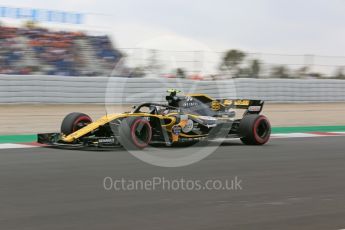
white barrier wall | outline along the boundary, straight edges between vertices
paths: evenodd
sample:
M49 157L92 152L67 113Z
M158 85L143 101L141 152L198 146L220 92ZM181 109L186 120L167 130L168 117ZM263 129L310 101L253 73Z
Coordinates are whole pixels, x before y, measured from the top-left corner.
M345 80L293 79L239 79L216 81L197 81L178 79L139 78L101 77L77 77L55 76L34 76L0 75L0 103L102 103L106 102L111 103L137 103L145 101L158 102L164 100L165 91L169 88L174 88L181 89L184 93L193 92L206 93L217 98L237 98L260 99L273 102L345 102Z

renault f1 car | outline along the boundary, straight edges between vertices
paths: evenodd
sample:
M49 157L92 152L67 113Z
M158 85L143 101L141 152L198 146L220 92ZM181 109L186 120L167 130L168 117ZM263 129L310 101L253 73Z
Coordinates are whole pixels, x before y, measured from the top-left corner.
M214 99L205 94L196 94L180 95L178 90L168 90L169 94L166 98L167 103L144 103L133 107L133 111L119 114L108 114L93 122L89 115L82 113L76 112L68 114L62 121L60 133L50 133L38 134L38 142L44 144L60 147L75 148L93 147L102 148L117 147L121 146L132 149L142 149L150 145L159 144L163 144L167 146L173 146L180 143L192 143L220 138L240 138L243 143L247 145L262 145L268 142L270 137L271 129L270 123L266 117L260 114L263 108L264 102L260 100L226 99ZM245 111L241 119L235 118L237 109L244 109Z

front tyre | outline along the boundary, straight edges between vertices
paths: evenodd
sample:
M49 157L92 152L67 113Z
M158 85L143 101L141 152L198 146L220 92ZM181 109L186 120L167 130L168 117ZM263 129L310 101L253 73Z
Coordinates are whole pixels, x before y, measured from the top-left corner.
M262 145L268 142L270 138L271 130L271 126L269 121L265 116L261 115L254 114L251 114L244 116L240 123L239 130L239 131L241 138L240 138L243 143L247 145Z
M148 120L145 119L140 117L130 117L123 119L119 127L119 135L118 139L122 146L127 149L129 150L142 149L148 146L151 140L152 136L152 128Z
M87 115L83 113L74 112L69 114L63 119L61 126L61 133L65 134L63 135L68 135L82 128L91 123L92 123L92 119Z

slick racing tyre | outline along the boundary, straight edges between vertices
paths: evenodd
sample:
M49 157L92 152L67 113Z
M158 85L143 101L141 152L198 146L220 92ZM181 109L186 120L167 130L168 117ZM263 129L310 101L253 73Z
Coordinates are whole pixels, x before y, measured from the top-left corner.
M127 149L129 150L142 149L146 147L147 147L151 140L152 136L152 128L148 120L145 119L140 117L129 117L122 120L120 125L119 128L119 135L118 139L122 146Z
M61 133L68 135L82 128L91 123L92 123L92 119L87 115L82 113L74 112L69 114L63 119L61 126Z
M262 115L250 114L245 116L244 116L240 123L239 130L242 142L247 145L262 145L266 143L267 143L270 138L271 130L271 126L269 120L264 116Z

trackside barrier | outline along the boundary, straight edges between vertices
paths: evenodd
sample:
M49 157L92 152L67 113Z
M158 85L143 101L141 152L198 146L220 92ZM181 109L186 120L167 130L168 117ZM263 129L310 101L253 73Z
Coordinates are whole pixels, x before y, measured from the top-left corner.
M186 93L191 92L205 93L217 98L237 98L260 99L271 102L295 103L304 102L345 102L345 80L323 79L239 79L215 81L197 81L181 79L147 78L95 77L42 76L24 75L0 75L0 103L88 103L138 103L145 101L160 102L164 100L165 91L169 88L176 88L181 90Z

